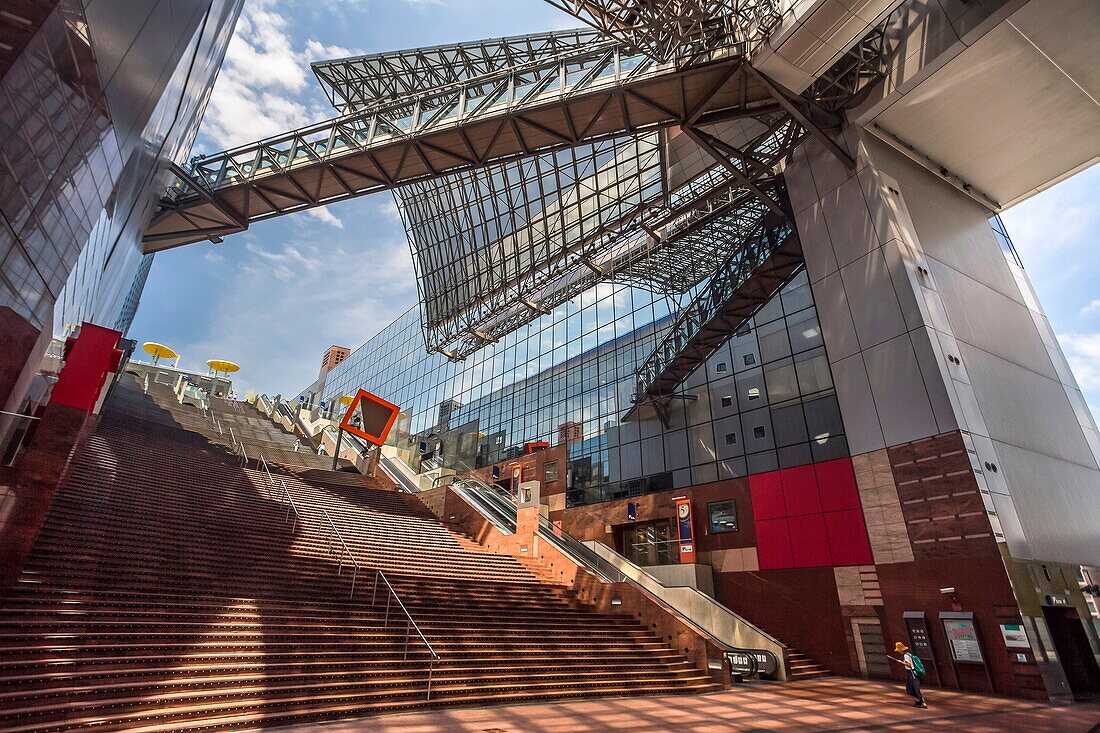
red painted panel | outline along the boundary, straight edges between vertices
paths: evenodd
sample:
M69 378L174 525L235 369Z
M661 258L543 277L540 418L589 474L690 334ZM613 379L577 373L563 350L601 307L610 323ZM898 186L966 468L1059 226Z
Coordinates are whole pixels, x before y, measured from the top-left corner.
M759 566L761 570L790 568L794 566L787 520L782 518L755 522Z
M859 494L850 459L846 458L815 464L814 468L817 478L822 510L826 512L860 508Z
M116 347L122 335L118 332L89 323L82 323L77 339L70 339L72 345L67 351L64 365L51 394L51 403L64 405L92 413L106 382L107 374L117 368L121 355Z
M832 564L825 524L822 515L820 513L790 518L788 522L794 563L796 567L811 567L828 566Z
M824 517L833 564L837 566L873 564L873 560L866 528L862 513L859 509L826 513Z
M758 521L785 517L787 513L784 505L782 487L778 471L752 475L748 477L754 520Z
M817 481L813 465L807 465L798 467L780 470L780 476L784 500L788 516L795 516L811 514L820 514L822 510L821 501L818 491Z

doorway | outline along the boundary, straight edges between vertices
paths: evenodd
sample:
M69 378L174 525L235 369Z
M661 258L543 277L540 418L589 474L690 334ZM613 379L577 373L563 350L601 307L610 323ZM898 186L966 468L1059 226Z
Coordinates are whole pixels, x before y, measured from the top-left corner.
M619 528L618 542L622 554L637 565L644 567L649 566L674 564L679 563L679 550L671 519L664 519L627 525Z
M1100 670L1083 626L1076 609L1071 607L1043 606L1043 613L1056 651L1075 699L1095 699L1100 693Z

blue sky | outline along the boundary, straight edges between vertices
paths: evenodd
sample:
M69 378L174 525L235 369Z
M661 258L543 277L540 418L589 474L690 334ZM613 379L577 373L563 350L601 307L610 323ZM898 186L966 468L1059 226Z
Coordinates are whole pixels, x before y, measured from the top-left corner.
M183 355L182 365L200 369L208 358L225 358L240 362L239 390L295 393L316 378L322 352L332 343L356 347L415 303L417 295L408 246L391 195L379 194L257 224L219 245L200 243L157 255L130 337L167 343ZM315 60L577 26L576 21L541 0L248 0L217 82L194 151L208 152L242 144L331 116L332 110L307 65ZM1100 165L1004 213L1004 220L1095 415L1100 404L1100 218Z

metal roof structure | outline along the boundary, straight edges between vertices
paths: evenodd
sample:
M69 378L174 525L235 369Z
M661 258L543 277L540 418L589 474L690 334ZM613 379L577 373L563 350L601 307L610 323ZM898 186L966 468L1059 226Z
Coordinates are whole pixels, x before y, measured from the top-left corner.
M314 62L311 67L333 105L341 113L357 110L407 97L415 97L432 90L439 90L476 79L488 77L512 68L539 63L574 52L578 49L605 40L595 29L578 29L485 40L477 43L461 43Z
M461 360L599 282L613 280L680 297L721 272L766 231L790 218L781 176L785 158L806 135L814 135L837 156L852 163L827 130L840 125L840 111L881 71L882 35L872 32L803 95L790 93L752 67L749 54L778 20L779 0L577 1L547 0L593 27L317 62L312 67L340 116L215 155L195 158L163 200L144 238L150 251L243 231L252 222L383 190L394 192L413 251L427 348Z
M663 62L692 51L723 43L732 38L753 44L763 41L780 20L782 4L779 0L633 0L545 0L550 4L580 19L607 37L614 38L626 47Z

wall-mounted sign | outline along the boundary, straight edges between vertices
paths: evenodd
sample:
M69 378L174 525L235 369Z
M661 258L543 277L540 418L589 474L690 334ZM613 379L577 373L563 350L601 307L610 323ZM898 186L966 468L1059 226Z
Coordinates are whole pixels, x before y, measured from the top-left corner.
M1053 606L1068 606L1069 602L1067 597L1063 595L1045 595L1046 605Z
M913 653L917 655L923 662L927 671L934 671L938 682L942 684L940 675L931 641L931 636L925 613L920 611L906 611L903 615L910 647Z
M1030 648L1030 644L1025 630L1022 624L1001 624L1000 628L1006 647L1013 648Z
M957 662L979 663L984 664L984 659L978 634L973 619L957 619L943 618L942 622L953 660Z
M628 521L635 521L637 517L637 504L632 502L628 502L627 507L627 517Z
M681 563L695 563L695 555L691 500L687 498L676 499L676 513L680 558Z

